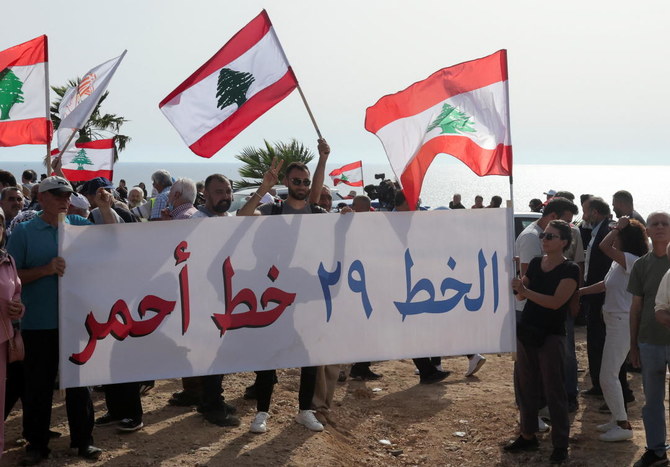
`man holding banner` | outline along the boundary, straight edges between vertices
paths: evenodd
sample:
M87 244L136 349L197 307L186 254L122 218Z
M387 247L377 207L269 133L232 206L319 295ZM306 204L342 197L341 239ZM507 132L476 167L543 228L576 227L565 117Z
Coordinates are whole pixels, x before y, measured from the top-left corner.
M73 190L69 182L61 177L53 176L45 179L39 186L38 198L43 211L33 219L16 227L8 245L8 250L15 260L19 276L23 284L22 299L27 308L22 323L22 333L26 350L25 361L25 386L23 427L24 435L28 443L22 465L35 465L47 458L50 452L48 445L53 393L58 367L59 342L58 333L58 278L64 275L66 267L65 260L58 256L57 235L58 217L67 212ZM79 456L88 459L98 459L102 450L94 446L92 434L94 423L93 407L87 387L66 388L66 406L72 447L77 448ZM97 195L104 223L112 223L111 194L100 188ZM79 216L66 216L65 222L74 225L90 225L89 221Z

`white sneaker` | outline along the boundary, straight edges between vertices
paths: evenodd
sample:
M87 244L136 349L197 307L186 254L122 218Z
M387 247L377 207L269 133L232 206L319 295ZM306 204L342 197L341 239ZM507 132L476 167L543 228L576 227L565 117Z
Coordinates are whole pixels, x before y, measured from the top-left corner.
M617 421L611 421L609 422L604 424L598 425L596 428L597 431L601 433L605 433L614 428L618 426L616 422Z
M255 417L251 424L250 428L250 432L255 433L263 433L267 432L267 419L271 416L266 412L258 412Z
M550 428L548 424L546 424L543 419L538 417L538 432L543 433L549 431Z
M295 418L296 422L306 427L310 430L319 432L324 430L323 426L316 418L313 410L300 410Z
M420 371L417 367L414 372L415 375L420 375Z
M621 427L617 425L613 428L599 436L599 440L607 442L616 442L620 441L629 440L633 438L633 433L632 429L626 429Z
M474 375L478 371L480 370L482 366L486 363L486 358L479 354L475 354L469 361L468 370L465 375L467 377Z

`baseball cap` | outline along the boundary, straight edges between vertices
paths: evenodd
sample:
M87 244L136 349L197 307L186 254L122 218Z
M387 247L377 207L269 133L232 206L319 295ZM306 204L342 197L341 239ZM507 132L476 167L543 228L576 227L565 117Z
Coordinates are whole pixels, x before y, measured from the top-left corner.
M60 193L72 193L73 190L69 182L65 179L61 177L57 176L52 176L44 179L39 185L39 192L41 193L49 191Z
M84 183L79 191L83 194L93 195L97 192L98 188L112 189L114 186L111 181L106 178L102 177L96 177Z
M70 200L72 205L77 208L82 209L90 209L90 204L86 198L82 195L78 193L73 193Z
M546 195L553 196L557 193L556 190L551 189L546 192L543 193Z

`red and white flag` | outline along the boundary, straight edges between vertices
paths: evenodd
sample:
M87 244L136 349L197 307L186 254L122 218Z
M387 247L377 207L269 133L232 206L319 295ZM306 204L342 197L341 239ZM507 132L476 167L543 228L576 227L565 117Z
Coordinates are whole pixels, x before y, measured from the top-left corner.
M211 157L256 119L291 93L299 84L284 54L267 13L263 10L260 14L236 34L208 61L159 103L159 107L192 151L202 157Z
M332 178L334 186L338 185L340 183L352 186L356 186L363 187L363 183L362 160L357 162L351 163L330 172L329 176Z
M76 141L76 137L71 139L73 132L78 130L85 126L107 87L127 51L125 49L120 56L105 62L88 71L81 80L78 86L74 86L67 89L59 106L59 116L61 120L57 130L58 142L58 148L62 151L68 140ZM72 147L72 143L68 146Z
M111 181L113 178L113 172L114 158L116 150L113 139L106 139L83 143L78 143L68 148L63 154L62 159L62 170L67 179L72 182L79 181L87 181L97 177L105 177ZM52 165L55 157L59 155L58 148L51 151L52 159Z
M489 56L442 69L425 79L396 94L384 96L374 106L367 108L365 128L376 135L381 140L394 172L399 178L406 198L411 209L416 207L425 173L437 154L444 153L460 159L478 175L512 175L512 151L509 119L508 96L508 80L506 50L501 50Z
M51 140L52 130L51 121L47 118L48 112L48 107L46 86L48 81L47 72L48 49L47 44L47 36L43 35L32 40L0 52L0 146L15 146L25 144L45 144Z

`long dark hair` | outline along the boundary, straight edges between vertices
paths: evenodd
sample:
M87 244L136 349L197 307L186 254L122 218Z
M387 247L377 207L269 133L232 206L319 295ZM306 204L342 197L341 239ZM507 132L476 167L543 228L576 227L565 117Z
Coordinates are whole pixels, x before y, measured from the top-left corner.
M621 251L630 253L640 257L644 255L648 252L648 239L646 229L642 223L634 219L629 219L629 225L619 231L619 236Z

